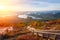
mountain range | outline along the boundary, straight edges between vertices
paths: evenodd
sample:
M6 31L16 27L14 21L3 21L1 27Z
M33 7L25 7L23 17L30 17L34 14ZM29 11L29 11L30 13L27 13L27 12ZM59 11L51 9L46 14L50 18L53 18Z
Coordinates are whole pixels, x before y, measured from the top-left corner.
M53 20L60 19L60 10L55 10L53 11L32 11L20 12L16 12L17 15L13 16L12 15L9 19L8 17L6 18L0 18L0 23L4 22L6 23L10 22L8 23L13 22L13 23L20 22L25 22L35 20L48 20L55 19Z
M40 12L42 11L37 11L29 12L29 14L27 14L29 18L30 17L33 19L41 19L39 20L44 19L60 19L60 10L55 10L53 11L44 11Z

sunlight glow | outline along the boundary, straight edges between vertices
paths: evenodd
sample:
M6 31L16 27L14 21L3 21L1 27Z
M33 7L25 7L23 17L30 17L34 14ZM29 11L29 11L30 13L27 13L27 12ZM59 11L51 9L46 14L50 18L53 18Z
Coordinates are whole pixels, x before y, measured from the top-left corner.
M3 11L1 10L6 10L6 7L2 5L0 5L0 10Z

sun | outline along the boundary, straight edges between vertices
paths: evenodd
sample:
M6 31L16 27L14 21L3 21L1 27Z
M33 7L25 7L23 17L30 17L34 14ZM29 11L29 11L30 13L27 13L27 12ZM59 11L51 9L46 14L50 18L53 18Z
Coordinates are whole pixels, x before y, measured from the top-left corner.
M9 8L5 5L0 5L0 18L4 18L8 16L12 15L10 11L6 8Z
M3 10L7 9L6 8L4 5L0 5L0 11Z

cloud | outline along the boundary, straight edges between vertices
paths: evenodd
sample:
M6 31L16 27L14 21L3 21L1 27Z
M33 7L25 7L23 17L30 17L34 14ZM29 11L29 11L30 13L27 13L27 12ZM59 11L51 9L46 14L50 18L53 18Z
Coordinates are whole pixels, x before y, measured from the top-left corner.
M55 3L51 3L51 0L50 2L46 0L47 1L42 0L44 1L40 0L42 1L38 0L0 0L0 6L1 4L6 6L7 10L18 11L38 11L51 10L60 10L60 3L56 3L54 0Z
M18 15L19 18L25 18L25 19L29 16L27 15Z
M28 11L38 11L51 10L60 10L60 3L53 3L47 2L36 0L24 0L20 1L21 3L20 4L20 8L21 6L23 10Z

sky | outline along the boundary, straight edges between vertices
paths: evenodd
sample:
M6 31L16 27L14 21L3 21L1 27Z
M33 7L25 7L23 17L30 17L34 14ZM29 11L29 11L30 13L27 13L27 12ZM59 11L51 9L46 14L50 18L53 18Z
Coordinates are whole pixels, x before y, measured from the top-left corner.
M0 0L0 10L2 10L7 11L5 10L9 11L7 10L14 11L39 11L52 10L60 10L60 0Z

